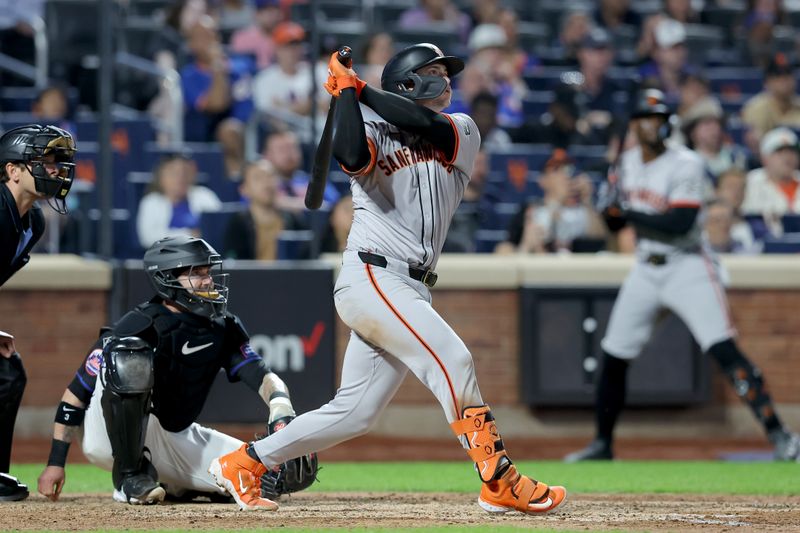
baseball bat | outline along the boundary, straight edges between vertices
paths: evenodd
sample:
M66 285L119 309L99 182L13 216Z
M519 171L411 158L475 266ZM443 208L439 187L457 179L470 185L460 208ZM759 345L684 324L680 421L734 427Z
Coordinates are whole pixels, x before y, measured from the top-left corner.
M325 123L320 140L315 152L312 165L310 181L305 196L304 202L307 209L315 210L321 207L332 155L333 125L337 98L332 96ZM351 48L343 45L338 51L338 60L349 69L352 65Z

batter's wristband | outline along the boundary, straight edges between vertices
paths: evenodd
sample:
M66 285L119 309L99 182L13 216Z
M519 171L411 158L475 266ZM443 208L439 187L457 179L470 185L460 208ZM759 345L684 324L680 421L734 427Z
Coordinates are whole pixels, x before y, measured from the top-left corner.
M80 426L83 422L85 415L86 409L74 406L68 403L62 401L58 406L55 417L55 422L67 426Z
M54 466L63 467L65 466L69 449L71 443L53 438L52 441L50 454L47 462L47 466Z

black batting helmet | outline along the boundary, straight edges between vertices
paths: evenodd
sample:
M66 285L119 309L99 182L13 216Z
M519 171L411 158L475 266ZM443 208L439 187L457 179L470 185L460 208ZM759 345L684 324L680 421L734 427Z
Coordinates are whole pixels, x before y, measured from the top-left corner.
M228 274L209 271L213 284L205 287L200 286L188 288L181 283L177 276L188 271L190 282L193 268L205 266L221 270L222 259L216 251L203 239L187 236L173 236L164 238L154 243L144 254L144 265L145 271L158 295L166 300L174 302L192 313L212 319L223 317L226 311L228 291L227 282Z
M441 63L446 67L448 77L453 78L464 69L464 61L454 56L445 56L437 46L429 43L420 43L404 49L391 58L384 68L381 79L381 86L383 90L414 100L436 98L446 91L447 84L443 78L436 76L421 76L415 73L420 68L436 63Z
M25 165L33 176L36 191L46 198L54 200L50 205L59 213L66 213L65 199L72 185L74 174L74 157L76 150L75 141L70 133L60 128L50 125L29 124L6 131L0 138L0 164L4 168L6 163L20 163ZM52 175L48 169L53 164L59 173Z
M670 108L665 102L665 95L661 90L655 89L647 89L640 95L632 115L635 118L647 116L660 115L668 117L672 114Z

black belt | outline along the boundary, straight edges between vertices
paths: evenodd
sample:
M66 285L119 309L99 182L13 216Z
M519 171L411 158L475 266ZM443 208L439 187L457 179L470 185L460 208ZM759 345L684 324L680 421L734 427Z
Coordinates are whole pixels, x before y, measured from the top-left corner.
M434 271L427 269L421 269L408 265L408 274L411 278L421 282L429 287L433 287L436 283L438 279L438 275ZM386 257L380 255L367 252L359 251L358 256L364 263L383 268L387 268L388 262Z
M650 254L645 258L645 262L657 266L664 266L667 262L667 256L664 254Z

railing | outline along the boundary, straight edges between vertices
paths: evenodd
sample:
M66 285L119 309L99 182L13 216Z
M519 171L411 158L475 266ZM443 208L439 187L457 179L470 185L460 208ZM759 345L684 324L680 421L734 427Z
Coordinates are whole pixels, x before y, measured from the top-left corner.
M34 31L35 63L35 86L40 89L46 88L49 83L48 71L49 51L49 42L47 36L46 26L44 21L40 16L36 16L29 20Z

